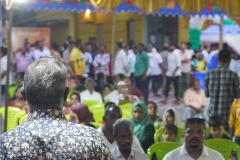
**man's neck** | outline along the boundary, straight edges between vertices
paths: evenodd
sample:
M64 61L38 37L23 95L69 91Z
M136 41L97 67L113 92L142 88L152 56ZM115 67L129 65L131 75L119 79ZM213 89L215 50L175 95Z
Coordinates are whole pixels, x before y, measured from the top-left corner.
M131 149L127 150L120 150L119 148L119 150L123 157L127 160L131 153Z
M114 138L112 129L109 128L109 129L104 126L102 128L104 135L109 142L112 143L114 142Z
M90 94L93 94L94 90L89 90Z
M186 147L186 149L188 153L193 159L197 159L201 156L203 148L203 145L201 148L193 149L190 147Z

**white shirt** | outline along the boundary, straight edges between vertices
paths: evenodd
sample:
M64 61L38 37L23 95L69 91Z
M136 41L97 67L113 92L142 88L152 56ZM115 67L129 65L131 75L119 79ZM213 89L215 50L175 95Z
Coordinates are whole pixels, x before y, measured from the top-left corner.
M85 52L84 55L84 59L86 63L85 72L86 74L90 72L90 64L92 64L93 60L91 53L87 52ZM89 64L87 64L88 61Z
M130 61L131 59L131 73L134 73L135 72L135 68L136 56L134 53L135 52L131 49L130 49L127 51L128 55L127 56Z
M43 50L44 51L42 51L38 49L34 51L34 61L36 61L40 59L40 58L49 57L51 56L50 50L48 48L44 47Z
M210 63L210 59L211 57L209 53L205 50L204 50L200 53L204 55L204 59L205 59L207 63Z
M166 156L162 159L165 160L196 160L194 159L188 154L188 153L186 149L184 143L183 145L179 147L165 155ZM197 160L224 160L224 157L218 152L208 147L204 146L203 147L202 153L201 155Z
M2 75L3 71L7 71L7 56L5 56L0 59L1 61L1 65L0 72ZM6 79L7 75L5 75L1 80L1 85L6 85Z
M170 77L172 77L174 72L177 66L178 67L179 67L175 74L175 76L180 76L181 74L180 65L181 67L181 61L180 54L178 49L176 49L172 52L169 52L168 57L168 67L166 75Z
M117 105L118 105L120 100L124 100L125 99L123 94L120 93L116 90L113 91L104 97L105 102L106 101L109 101L115 103ZM129 98L131 98L131 96L137 100L139 100L139 98L137 96L133 95L129 95Z
M95 100L101 102L102 103L103 102L102 97L100 93L93 91L91 94L89 90L87 90L85 91L80 93L80 98L82 102L85 101L91 100Z
M127 65L128 65L126 52L122 49L120 50L119 50L116 56L116 58L114 64L114 75L123 74L125 75L126 73Z
M185 50L184 52L180 51L180 57L182 62L184 60L189 59L189 61L187 62L182 63L181 61L181 67L179 68L181 68L181 72L185 73L189 73L191 70L191 59L192 55L190 51L191 50Z
M94 59L93 64L94 65L96 69L95 72L96 74L101 73L102 73L106 76L110 75L109 74L109 70L110 56L108 53L100 54L100 53L96 55Z
M148 54L150 59L149 64L150 75L158 75L162 74L162 70L160 66L159 65L163 63L163 61L162 56L158 53L152 54L150 53Z
M139 152L132 148L129 156L127 159L128 160L147 160L147 158L146 154L142 153ZM115 159L116 160L126 160L122 155L118 147L115 148L111 151L113 156Z
M133 137L132 148L141 153L145 154L145 152L144 152L138 139L134 134ZM115 141L112 142L114 143L110 143L106 138L106 140L108 144L108 148L109 146L110 150L112 150L117 147L118 147L117 142ZM99 127L97 130L101 135L105 137L104 133L103 132L103 128L102 128L103 126Z

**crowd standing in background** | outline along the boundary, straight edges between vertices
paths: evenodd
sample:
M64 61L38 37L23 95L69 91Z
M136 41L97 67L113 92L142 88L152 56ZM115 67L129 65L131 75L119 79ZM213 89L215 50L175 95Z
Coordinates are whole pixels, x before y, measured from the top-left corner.
M70 116L69 121L79 124L83 124L93 127L92 123L98 122L90 107L84 104L85 101L97 101L100 105L104 104L104 114L98 132L107 139L105 144L111 149L115 159L146 159L145 153L154 142L155 129L162 130L163 137L162 141L177 141L180 128L185 127L184 135L186 144L166 155L165 159L179 159L175 157L184 159L190 156L196 159L200 157L203 147L205 152L212 153L211 158L216 159L223 159L219 154L202 145L205 135L205 125L204 118L209 124L211 133L207 138L226 138L230 139L235 136L235 141L240 145L240 124L238 111L240 94L239 83L240 71L239 56L235 55L226 44L221 52L214 46L200 46L198 50L192 50L190 42L180 42L180 48L174 43L164 43L161 52L151 43L145 45L141 43L136 44L132 40L127 44L120 41L116 43L116 54L110 53L104 44L98 44L94 38L90 38L88 43L79 39L75 41L69 36L61 49L57 43L52 43L51 48L47 48L41 40L32 45L26 42L14 54L11 61L10 87L6 93L7 61L7 49L1 46L1 88L3 101L8 93L10 98L9 105L22 109L29 114L30 120L35 119L33 112L41 119L41 114L49 115L53 118L65 119L64 114ZM47 104L51 95L41 102L41 106L45 104L53 110L42 113L45 108L40 108L33 99L45 99L36 93L30 95L26 91L25 85L32 83L34 88L51 87L46 86L50 78L57 82L56 78L51 77L54 70L61 69L65 64L67 75L67 85L70 90L69 96L65 95L68 91L61 90L64 97L59 97L58 101L49 101L58 108L64 106L63 111L59 111L57 117L52 113L56 110ZM174 103L164 111L161 118L158 112L158 104L148 101L149 93L153 93L154 97L159 98L164 97L162 104L169 104L169 93L172 89L174 93ZM37 76L39 80L29 75L39 65L49 65L44 72L50 71L42 76ZM0 142L7 146L8 141L2 138L11 139L18 132L24 133L24 127L0 137ZM183 117L174 107L182 103L185 105ZM197 146L191 145L193 133L199 133ZM205 81L194 76L194 72L206 73ZM48 136L44 130L36 128L29 138L40 130L40 134ZM100 138L101 146L96 145L97 149L104 150L105 140ZM128 114L122 107L126 104L131 105ZM28 96L26 101L21 93L23 88ZM65 124L61 124L57 121L57 125L69 131ZM182 152L191 152L195 154L182 156ZM92 129L86 129L89 134L96 134ZM104 156L108 156L109 149L105 149ZM50 124L57 130L53 119ZM129 114L128 120L120 118ZM228 136L223 135L223 131L230 132ZM220 134L215 134L215 130L221 130ZM78 143L77 138L70 143ZM57 88L62 86L55 86L55 92L58 92ZM216 122L219 116L222 121ZM80 130L72 126L70 127L75 130ZM199 88L205 83L205 88ZM31 127L31 122L25 127ZM2 149L0 144L0 159ZM49 60L51 56L56 60ZM81 131L82 137L86 134ZM208 104L206 98L210 99ZM64 98L68 101L63 102Z

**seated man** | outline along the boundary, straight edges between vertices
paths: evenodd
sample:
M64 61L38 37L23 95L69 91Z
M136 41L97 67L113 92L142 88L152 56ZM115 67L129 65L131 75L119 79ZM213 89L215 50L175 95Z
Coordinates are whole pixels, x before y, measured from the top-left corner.
M98 101L102 103L103 101L101 94L95 91L94 88L94 80L91 78L87 78L86 83L87 90L80 93L80 98L81 102L82 102L90 100L94 100Z
M220 116L214 115L216 116L211 116L209 119L209 125L211 134L209 134L206 138L206 139L221 138L226 139L230 139L230 137L228 135L224 134L224 121Z
M133 86L132 85L132 81L130 77L126 77L125 76L124 81L126 84L126 86L132 95L136 96L142 101L144 101L144 98L142 93L141 90Z
M168 141L175 142L177 137L178 132L178 128L173 124L168 124L170 125L166 125L164 129L163 136L164 141Z
M117 84L117 90L112 91L111 93L106 96L105 96L104 100L106 101L110 101L113 102L118 105L121 104L129 103L129 102L131 103L139 99L135 96L130 94L128 88L126 87L126 83L123 81L119 81Z
M224 160L223 156L218 152L203 145L203 143L205 139L205 123L204 119L196 118L190 118L188 119L187 119L185 124L184 139L184 144L165 155L166 156L162 159L165 160L187 160L192 159L203 160Z
M114 138L117 143L117 147L115 147L112 151L113 156L116 160L120 160L124 159L129 160L147 160L146 154L140 152L132 148L133 136L132 126L129 120L125 119L118 119L113 125L113 132Z
M105 136L109 146L110 150L115 149L113 148L117 147L117 143L115 140L113 133L113 125L116 120L121 118L122 117L122 113L120 108L114 104L110 103L108 104L110 105L106 106L104 117L103 116L104 125L99 128L98 127L98 131L101 135ZM137 151L141 153L145 153L144 152L141 146L139 141L136 136L133 136L132 148L133 148Z
M204 118L203 111L206 105L206 99L204 91L200 89L200 81L196 79L194 79L193 82L193 86L186 91L184 97L184 102L186 106L183 116L183 121L186 121L186 119L195 117L200 118Z

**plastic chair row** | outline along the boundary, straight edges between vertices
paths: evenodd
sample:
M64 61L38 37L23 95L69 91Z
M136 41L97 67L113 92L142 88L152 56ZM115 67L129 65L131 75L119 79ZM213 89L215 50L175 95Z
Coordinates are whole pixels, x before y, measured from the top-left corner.
M18 126L20 123L19 124L20 119L26 115L26 112L16 107L12 106L8 106L8 110L7 125L7 131L8 131ZM7 120L5 118L5 107L1 107L0 109L0 113L2 117L5 120L3 121Z
M240 146L236 143L226 139L212 139L204 141L204 145L208 147L217 151L222 154L225 160L229 160L232 156L232 152L233 150L236 151L238 157L240 157ZM153 159L153 155L155 154L158 160L162 160L165 155L169 152L181 146L182 144L178 142L159 142L154 144L148 149L147 154L149 160Z

